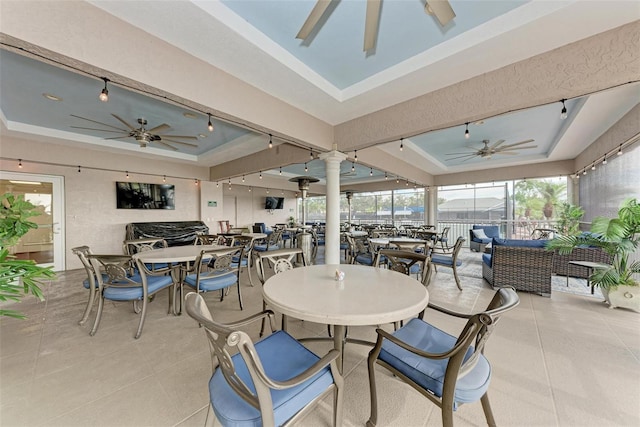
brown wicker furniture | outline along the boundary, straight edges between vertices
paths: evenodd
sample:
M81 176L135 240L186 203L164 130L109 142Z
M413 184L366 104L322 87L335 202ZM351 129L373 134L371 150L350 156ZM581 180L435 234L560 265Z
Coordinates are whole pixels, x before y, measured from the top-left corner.
M611 264L611 256L600 248L590 247L575 247L570 254L564 255L559 254L555 251L553 263L553 274L581 278L588 278L590 270L578 265L569 265L569 261L584 261L607 264Z
M553 261L554 253L546 250L542 246L536 247L530 243L544 241L518 241L523 243L500 244L494 239L492 245L493 249L491 255L484 254L482 266L484 279L495 288L511 286L517 290L536 293L547 297L551 297L551 280L553 273ZM517 244L527 245L529 246L516 246Z

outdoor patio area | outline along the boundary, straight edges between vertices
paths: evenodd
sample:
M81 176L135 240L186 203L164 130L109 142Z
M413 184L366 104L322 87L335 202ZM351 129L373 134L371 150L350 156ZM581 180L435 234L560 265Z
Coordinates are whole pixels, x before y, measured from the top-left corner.
M7 318L0 319L1 426L203 426L208 402L207 384L211 374L211 362L204 332L187 314L177 317L166 314L167 295L163 291L150 306L143 334L137 341L133 337L139 319L129 303L107 302L100 328L94 337L88 335L94 312L85 326L78 326L88 295L81 282L85 277L84 269L59 273L57 279L44 287L46 302L40 303L29 297L15 307L30 316L24 321ZM622 309L609 310L598 291L592 297L585 280L571 279L567 289L565 277L554 277L551 298L519 292L520 305L504 316L487 345L486 354L494 370L489 396L499 426L640 426L640 314ZM379 405L379 426L441 426L440 410L417 393L380 369L378 373ZM458 291L449 268L439 267L429 288L431 302L468 313L486 305L493 292L481 277L481 254L462 250L463 265L459 270L464 291ZM369 347L347 343L345 361L344 426L364 426L370 413L366 358ZM243 272L242 289L245 308L241 313L236 298L230 297L219 303L216 293L204 296L216 320L242 319L262 309L261 286L251 287ZM485 426L480 402L461 406L455 414L455 426ZM331 398L320 403L299 425L312 426L331 426ZM326 326L291 319L289 331L297 338L326 334ZM424 318L455 335L463 325L429 309ZM349 336L372 340L375 336L374 327L349 328ZM324 353L331 343L309 343L309 348ZM257 339L259 324L249 332ZM316 262L323 262L321 250Z

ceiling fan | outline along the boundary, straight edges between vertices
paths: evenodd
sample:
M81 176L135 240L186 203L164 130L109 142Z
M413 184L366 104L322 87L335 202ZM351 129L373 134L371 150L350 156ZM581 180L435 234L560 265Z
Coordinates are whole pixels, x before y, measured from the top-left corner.
M143 118L138 118L137 122L141 127L136 128L114 113L110 114L128 128L124 129L115 126L79 116L71 114L71 116L117 130L91 128L75 126L71 126L71 128L90 130L113 133L121 133L122 135L103 139L109 140L116 139L134 138L140 145L143 149L150 143L158 143L167 147L175 151L179 149L168 143L179 144L192 147L197 147L197 145L191 143L175 140L178 139L197 140L197 137L192 136L170 135L161 133L172 128L167 124L162 124L151 129L146 129L147 120Z
M367 52L375 46L378 31L381 5L382 0L367 0L364 41L363 51ZM296 37L303 40L307 38L318 24L324 14L332 3L336 3L341 0L318 0ZM441 26L443 26L450 22L456 15L450 5L448 0L426 0L425 7L425 12L429 14L433 14L438 20Z
M447 156L457 156L447 159L447 161L459 159L464 159L463 162L475 157L479 157L489 159L494 155L498 154L503 155L517 155L519 150L537 148L537 145L525 146L522 145L535 141L531 139L520 141L520 142L504 145L505 140L499 140L490 146L490 140L482 140L484 146L479 149L469 146L466 147L475 150L471 152L455 153L448 153Z

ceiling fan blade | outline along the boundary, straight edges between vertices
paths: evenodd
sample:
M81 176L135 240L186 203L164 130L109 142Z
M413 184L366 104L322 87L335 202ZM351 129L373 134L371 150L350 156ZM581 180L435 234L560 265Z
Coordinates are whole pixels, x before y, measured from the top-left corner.
M539 147L537 145L533 145L531 146L525 146L513 147L501 150L496 151L497 153L504 152L520 150L525 149L531 149Z
M517 151L497 151L499 152L495 152L494 155L501 155L505 154L506 155L517 155L520 153Z
M453 155L464 155L462 154L470 155L474 155L478 154L474 151L475 152L468 152L450 153L449 153L444 154L448 156Z
M151 134L158 134L170 129L171 129L171 126L167 124L162 124L160 125L155 127L151 129L148 129L147 132Z
M496 141L493 145L489 147L491 150L495 149L499 146L505 142L505 140L501 139L503 140L500 140Z
M470 158L477 156L477 154L475 153L471 154L462 155L457 157L449 158L451 159L446 159L446 161L456 160L458 159L467 158L471 159Z
M114 137L104 138L105 140L109 140L122 139L127 138L130 136L128 135L123 135L122 136Z
M378 32L381 4L381 0L367 0L366 16L363 51L366 52L374 48L376 43Z
M524 144L529 143L535 141L532 139L528 139L530 140L526 140L519 142L515 143L506 145L501 148L504 149L505 149L518 146Z
M330 4L332 0L318 0L299 32L296 36L297 39L306 39L313 30L324 13Z
M163 140L155 140L152 142L157 142L175 151L178 151L178 148L175 147L162 141Z
M185 142L183 142L167 138L162 137L162 139L154 140L155 141L161 142L164 141L168 141L173 143L180 144L196 148L198 147L198 145Z
M129 133L125 130L117 130L119 131L111 130L99 129L95 128L91 128L75 126L69 126L72 128L88 130L92 130L97 131L115 133Z
M427 0L425 7L425 11L430 12L434 14L438 20L441 26L444 26L452 20L456 15L450 5L448 0Z
M92 122L98 124L115 129L119 130L123 132L128 132L127 130L116 127L105 123L99 122L94 120L71 114L72 117L80 118L81 119Z
M112 113L112 116L118 120L126 126L131 130L136 130L135 128L123 119L121 118L117 115Z
M176 138L192 140L198 140L198 138L193 136L189 136L171 135L167 134L165 135L160 134L156 135L159 136L162 138L168 137L171 138ZM147 131L150 132L151 134L151 131Z

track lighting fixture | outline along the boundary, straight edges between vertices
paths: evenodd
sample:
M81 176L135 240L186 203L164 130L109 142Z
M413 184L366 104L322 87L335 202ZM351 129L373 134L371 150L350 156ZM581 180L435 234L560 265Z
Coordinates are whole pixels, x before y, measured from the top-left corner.
M403 138L401 138L400 151L403 151Z
M314 158L312 149L310 149L310 159L313 160Z
M409 182L410 181L406 180L406 184L404 185L409 186Z
M306 161L305 163L305 170L304 168L305 172L308 172L308 167Z
M470 122L466 122L466 128L465 133L464 135L465 139L469 139L470 138L469 127L468 129L469 123Z
M279 174L281 177L282 173L282 167L279 167Z
M79 174L81 171L81 167L79 164L78 168L77 172L78 171Z
M126 173L126 178L129 179L129 174L127 170Z
M219 188L219 183L217 180L216 184L216 188Z
M232 189L231 184L230 177L228 180L228 189L230 190Z
M259 175L259 179L260 179L264 178L262 176L262 171L260 171Z
M417 189L417 183L414 182L414 184L413 188L416 189Z
M587 175L587 172L586 167L583 171L583 175Z
M594 171L596 170L595 162L595 160L592 164L591 170Z
M103 102L108 102L109 98L108 96L109 90L108 92L107 84L110 80L108 78L104 77L102 77L102 79L104 82L104 87L99 95L99 100Z
M370 174L368 175L373 176L373 171L371 167L370 170Z
M608 164L607 163L607 157L605 153L602 163L604 165Z
M357 162L358 160L357 154L357 150L354 150L354 162Z
M163 178L163 182L166 182L166 175L164 175Z
M272 139L272 134L269 134L269 142L268 146L270 150L273 146Z
M355 172L355 169L354 162L352 162L351 171L351 172Z
M622 155L622 144L620 144L619 149L617 153L618 156Z
M197 178L196 180L195 178L194 183L197 187L199 183L198 179Z
M252 187L249 187L248 191L251 192L252 191Z
M19 158L18 168L22 168L23 167L22 162L21 158L20 160Z
M245 177L243 174L242 179L243 184L245 181Z
M211 116L212 117L210 113L208 113L208 122L207 127L209 132L213 132L214 128L214 126L211 120Z
M565 103L566 99L562 99L561 101L563 106L563 109L562 107L560 118L563 120L567 118L567 111Z
M268 187L266 190L266 194L269 194L270 191Z
M385 180L388 180L388 175L386 171L385 174Z
M399 178L397 175L396 179L396 183L399 184Z

